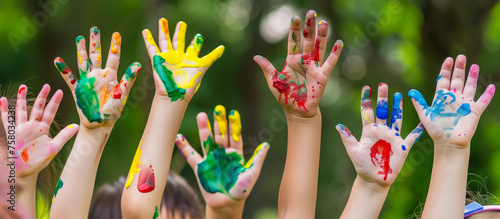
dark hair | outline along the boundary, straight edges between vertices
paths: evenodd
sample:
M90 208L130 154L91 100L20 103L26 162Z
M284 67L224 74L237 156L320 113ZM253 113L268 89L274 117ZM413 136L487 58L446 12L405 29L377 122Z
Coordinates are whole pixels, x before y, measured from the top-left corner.
M162 212L170 217L180 214L183 219L188 215L189 215L191 219L201 219L203 208L198 196L190 185L181 176L176 173L170 172L168 178L162 198L161 206L167 205L167 212ZM95 219L105 218L108 219L117 219L121 218L121 198L126 179L126 176L122 176L112 184L107 183L100 186L93 197L88 218Z
M46 167L42 170L38 174L36 187L41 196L43 201L50 207L52 198L58 178L58 174L57 167L61 167L61 153L58 153ZM3 125L0 125L0 139L2 143L0 146L7 147L7 137ZM50 126L49 136L53 137L55 132L61 128L60 124L53 122ZM31 113L32 106L36 98L26 98L27 106L27 114ZM8 105L16 105L17 98L15 97L8 97ZM48 214L50 208L46 208L48 209L36 210L44 214ZM29 96L33 95L32 93L28 93ZM7 152L7 150L2 149L2 151ZM0 95L4 93L0 91ZM2 123L1 117L0 119L0 123ZM2 156L6 156L6 154L2 154Z

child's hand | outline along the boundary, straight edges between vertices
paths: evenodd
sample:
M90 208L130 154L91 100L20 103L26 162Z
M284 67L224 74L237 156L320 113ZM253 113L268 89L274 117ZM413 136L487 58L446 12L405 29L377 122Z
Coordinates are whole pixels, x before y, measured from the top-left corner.
M461 148L467 148L475 132L480 117L492 99L495 92L495 86L490 84L482 96L474 103L479 69L479 65L472 65L470 69L468 78L464 86L465 77L466 57L462 55L458 55L452 77L453 58L447 58L443 63L441 71L437 80L436 93L432 105L428 106L423 96L416 90L411 90L408 95L411 97L416 110L421 121L436 145L443 144Z
M26 102L27 86L21 85L19 89L15 110L15 114L9 112L14 108L9 106L6 97L0 98L0 109L4 128L7 136L14 133L15 139L8 139L10 147L11 141L15 140L15 150L16 154L9 154L10 157L17 157L16 164L17 174L20 178L36 180L37 174L49 164L54 156L59 152L64 145L80 128L75 124L69 125L62 130L52 139L48 136L51 123L52 123L63 95L61 90L57 91L49 102L45 108L45 103L50 90L50 86L45 84L36 99L29 118L27 116L27 107ZM9 128L15 125L15 129ZM16 117L14 122L12 117Z
M243 141L241 137L241 123L238 111L231 111L229 117L229 127L226 118L226 112L224 106L218 105L214 111L215 123L214 127L215 131L215 142L207 115L203 113L198 114L197 120L204 157L203 158L195 151L181 134L177 135L176 144L182 154L192 168L197 178L203 195L209 208L216 209L245 200L256 182L258 178L266 155L269 149L269 143L263 143L256 148L251 158L246 163L243 154Z
M206 71L224 52L224 46L219 46L206 56L199 58L199 54L204 40L202 34L196 34L185 52L185 37L187 25L183 21L178 22L173 37L173 44L171 40L168 27L168 22L164 17L159 20L159 47L157 46L151 33L147 28L142 33L145 44L152 62L152 65L155 73L154 76L157 94L164 96L168 96L171 102L179 100L186 100L188 103L200 86L202 78Z
M290 31L288 39L288 53L285 65L282 71L278 72L272 64L265 58L261 56L255 56L254 59L261 68L267 81L269 87L274 96L285 109L286 112L298 115L304 117L311 117L316 115L318 110L318 106L324 91L329 76L337 61L343 46L342 40L337 40L330 55L324 64L323 61L327 43L327 36L328 26L326 21L320 20L316 34L316 12L311 10L306 13L307 22L302 33L301 30L301 18L296 16L292 18L290 26ZM302 48L301 46L301 34L304 38Z
M391 119L389 119L388 102L388 86L380 83L379 87L377 103L377 118L375 122L374 117L374 113L372 108L371 95L371 87L365 86L362 90L361 111L363 126L363 130L361 138L359 142L345 126L339 124L336 128L340 134L345 147L350 158L353 163L359 177L369 183L375 183L382 187L387 187L391 185L399 173L410 150L413 145L424 132L422 125L417 126L404 140L400 135L402 124L402 117L403 113L402 106L402 95L399 93L395 93L393 99L393 106Z
M53 62L70 88L76 103L80 119L83 125L88 128L95 128L101 126L112 126L120 116L127 99L129 93L136 79L136 75L141 69L141 65L137 62L132 63L128 68L119 83L117 80L117 72L120 60L121 46L121 37L119 33L115 32L112 37L111 44L105 69L102 69L101 62L102 62L101 53L100 30L96 27L90 28L90 60L88 59L85 40L83 36L77 36L76 41L78 60L78 66L80 75L79 80L75 78L72 72L66 65L62 59L58 57Z

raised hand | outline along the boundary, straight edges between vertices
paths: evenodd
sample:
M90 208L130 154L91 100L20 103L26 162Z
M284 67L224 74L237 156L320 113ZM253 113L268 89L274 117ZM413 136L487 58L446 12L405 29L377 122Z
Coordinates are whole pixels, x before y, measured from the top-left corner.
M361 110L363 128L362 135L359 142L344 125L339 124L336 128L340 134L345 147L350 158L353 163L359 177L365 181L371 183L375 183L382 187L387 187L391 185L399 173L402 167L410 149L423 133L424 129L420 123L404 140L401 136L402 119L403 111L402 95L396 92L393 97L393 105L391 118L389 118L388 102L388 86L383 83L379 85L375 121L371 98L371 89L368 85L362 89Z
M214 110L215 123L214 127L215 135L215 140L214 138L207 115L203 113L198 114L197 120L202 147L204 156L202 157L196 152L182 135L178 134L176 144L179 150L192 168L195 174L198 179L199 185L208 207L216 209L242 201L246 199L258 178L266 155L269 149L269 143L263 143L258 146L249 160L245 161L243 154L243 141L241 135L241 124L239 112L235 110L230 112L229 119L229 127L226 118L226 111L223 106L219 105Z
M296 16L292 18L290 26L290 31L288 39L288 53L285 65L282 71L278 72L274 66L265 58L261 56L255 56L254 59L261 68L271 91L280 104L284 107L287 112L299 115L305 117L311 117L317 114L318 106L324 91L328 77L335 66L344 44L341 40L337 40L330 55L324 63L323 60L326 49L328 25L326 21L320 21L316 32L316 12L311 10L306 13L306 22L304 30L301 32L301 21L300 17ZM301 35L305 36L302 46L301 39Z
M136 79L136 75L141 69L140 63L136 62L132 63L128 68L120 81L117 81L117 72L120 60L121 46L121 36L118 32L113 33L111 44L105 68L101 66L102 61L100 35L100 30L96 27L90 28L90 52L89 56L87 55L86 42L83 36L77 36L76 41L78 62L78 66L80 78L76 79L71 71L60 57L55 58L54 63L71 90L76 103L80 119L83 125L88 128L93 128L101 126L112 126L120 116L127 99L129 93Z
M35 180L39 172L47 166L68 140L72 138L79 129L78 125L75 124L69 125L62 130L53 138L49 138L49 132L50 126L53 121L63 95L61 90L56 91L54 95L46 106L46 100L50 90L50 85L45 84L36 99L29 117L27 115L27 107L26 100L27 88L24 84L20 86L17 98L17 102L14 114L9 113L13 111L13 106L9 106L6 97L0 98L0 109L3 125L7 135L14 133L16 139L8 139L9 143L14 140L15 144L15 154L8 154L12 157L17 157L16 162L17 176L23 179ZM13 149L14 145L9 145L9 149ZM11 129L12 126L16 126L14 130ZM14 116L15 121L11 120Z
M453 59L449 57L444 61L439 75L437 81L436 92L431 106L428 105L421 93L413 89L408 94L412 99L414 106L423 125L427 130L436 145L444 144L457 146L461 148L468 147L477 127L478 122L481 115L488 105L493 97L495 92L495 86L490 84L477 102L474 101L476 92L479 70L479 66L475 64L471 66L467 80L464 87L466 62L466 56L459 55L456 60L452 76Z
M157 95L168 96L172 102L179 100L184 100L189 101L196 92L206 71L224 52L224 46L219 46L206 56L199 58L199 54L203 44L204 39L201 34L196 34L185 51L185 37L187 25L183 21L178 22L173 37L173 41L171 40L168 27L168 22L165 18L161 18L158 23L159 29L159 48L156 43L150 31L146 29L142 32L145 44L152 62Z

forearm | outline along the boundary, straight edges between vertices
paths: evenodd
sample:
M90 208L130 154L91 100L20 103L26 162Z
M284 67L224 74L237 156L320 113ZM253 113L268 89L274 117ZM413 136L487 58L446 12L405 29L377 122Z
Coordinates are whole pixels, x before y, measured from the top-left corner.
M33 176L30 176L28 179L22 178L17 179L16 188L18 195L19 205L23 207L31 216L32 218L36 218L36 186L38 173Z
M217 209L213 209L207 206L206 209L206 219L217 219L221 218L230 219L241 219L242 217L245 202L244 201L240 201L234 205L229 206L225 206L221 208Z
M122 197L122 214L124 218L151 218L154 213L155 206L160 207L161 199L167 179L172 156L175 139L185 111L187 104L183 101L170 102L169 99L156 95L153 102L147 124L142 137L140 146L137 153L140 153L139 165L133 163L127 181ZM139 172L134 173L133 168L141 168L140 165L149 167L150 165L155 174L155 187L152 191L146 192L140 192L137 186L139 176Z
M341 216L342 219L351 218L378 218L379 215L388 193L390 187L382 187L368 183L363 180L358 176L354 182L347 204Z
M51 218L87 218L90 204L93 192L96 175L97 170L104 146L106 143L112 128L113 127L106 127L94 129L88 129L82 126L77 136L73 147L69 157L66 163L55 191L54 197L51 209ZM70 206L67 204L71 202Z
M321 136L321 114L319 112L316 116L309 118L303 118L287 114L288 132L288 143L285 167L280 187L278 203L278 210L279 218L314 218L316 202L319 164Z
M422 218L462 218L465 204L465 199L468 165L470 151L469 146L465 148L455 148L445 147L441 145L435 145L435 152L431 180Z

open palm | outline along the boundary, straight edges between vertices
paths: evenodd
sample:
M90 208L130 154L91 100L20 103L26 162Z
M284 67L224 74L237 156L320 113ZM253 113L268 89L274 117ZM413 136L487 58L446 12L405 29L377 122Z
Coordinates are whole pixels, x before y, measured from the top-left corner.
M15 154L10 154L10 157L17 157L16 166L18 176L24 178L24 177L35 176L50 163L52 159L61 149L68 140L77 132L79 127L75 124L67 126L57 136L52 139L48 136L51 122L52 123L63 95L62 91L58 90L45 108L45 103L50 90L50 85L44 85L36 99L29 118L27 116L27 106L26 101L27 87L22 84L19 89L15 113ZM3 123L7 136L9 136L9 126L13 126L9 121L9 116L14 116L9 114L8 103L6 98L2 97L0 107Z
M261 68L271 91L280 104L284 107L286 111L303 116L313 116L317 114L317 109L325 88L328 78L336 63L344 44L339 39L335 44L331 53L324 64L323 62L324 54L326 49L327 41L328 24L324 21L320 21L316 33L316 12L311 10L306 13L306 22L304 30L301 32L301 22L300 17L293 17L291 21L290 30L288 40L288 53L285 65L282 71L278 72L274 66L265 58L261 56L255 56L254 59ZM301 35L304 36L303 46L301 46Z
M156 44L150 31L146 29L142 32L145 44L152 62L157 93L164 96L168 96L172 102L185 99L188 101L192 98L201 84L201 80L206 71L224 52L224 46L219 46L206 56L199 58L199 54L204 40L202 34L196 34L189 46L185 49L185 38L187 26L183 21L178 22L173 37L173 41L171 40L168 27L168 22L164 17L159 20L159 48Z
M475 103L474 99L476 91L479 69L479 65L472 65L470 69L468 78L464 87L465 75L465 68L466 60L465 56L461 55L457 57L452 77L453 58L447 58L443 63L441 71L437 81L436 92L432 105L428 106L423 96L416 90L411 90L408 95L413 99L413 103L422 123L436 144L445 143L449 143L456 145L467 146L470 142L474 134L481 115L486 108L493 97L495 90L495 85L489 85L483 95Z
M96 27L90 28L90 59L88 59L85 40L81 35L76 38L77 53L78 57L79 79L75 78L72 72L60 57L55 58L54 63L71 90L76 103L80 119L83 125L89 128L94 128L103 125L110 125L114 124L121 114L129 93L136 79L136 75L141 69L141 65L136 62L132 63L128 68L120 81L117 81L117 72L120 60L121 46L121 37L119 33L113 33L110 49L105 68L101 68L102 59L101 55L100 30Z
M394 93L393 102L392 118L389 118L388 101L388 86L382 83L379 87L377 105L377 118L375 122L371 99L371 87L365 86L362 91L361 112L363 124L363 130L361 138L359 142L345 126L339 124L337 127L348 154L359 176L368 182L373 182L383 187L390 186L398 175L410 150L413 145L424 132L422 125L417 126L404 140L401 136L402 118L403 111L402 108L402 95L399 93Z
M215 120L215 139L214 139L206 113L200 113L197 117L200 138L203 146L203 158L197 153L180 133L176 140L176 144L180 151L194 171L199 183L203 196L209 207L214 208L219 208L246 199L250 193L259 176L265 157L269 148L268 143L263 143L256 148L251 158L246 162L243 155L243 145L241 137L241 125L239 113L235 110L231 111L229 118L230 123L229 128L226 118L225 108L220 105L216 107L214 114Z

